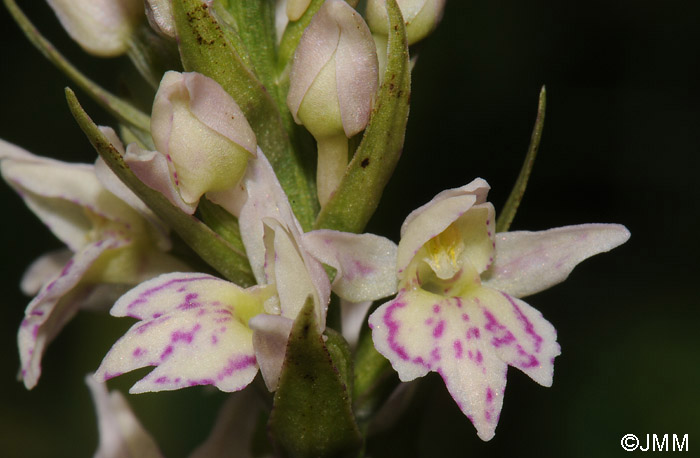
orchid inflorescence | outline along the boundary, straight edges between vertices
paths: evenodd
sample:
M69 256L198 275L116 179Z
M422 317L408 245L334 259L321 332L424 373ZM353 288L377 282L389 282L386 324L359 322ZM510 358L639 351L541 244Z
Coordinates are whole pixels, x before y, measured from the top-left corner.
M500 219L488 199L489 183L478 177L462 187L445 190L406 216L398 243L364 231L401 154L409 105L412 44L428 36L442 18L445 0L369 0L362 16L351 0L284 0L257 2L222 0L127 0L75 1L47 0L68 33L88 53L102 57L126 54L154 90L151 116L139 111L131 100L111 94L83 75L42 37L12 0L4 3L33 43L80 87L116 118L114 128L95 125L69 88L66 92L69 108L99 156L95 164L71 164L33 154L0 140L0 166L3 178L67 247L36 259L22 279L22 291L33 296L19 329L20 378L29 390L39 382L46 347L80 309L110 310L111 315L137 319L86 379L96 404L100 434L99 455L159 456L158 446L134 416L122 394L108 391L103 382L141 367L154 368L130 388L131 393L155 392L208 384L233 395L211 436L192 456L212 456L225 443L247 457L258 415L268 416L269 452L294 456L334 456L340 452L361 453L375 415L394 390L396 381L380 374L390 365L404 383L437 371L457 405L486 442L494 436L504 398L507 366L516 367L542 386L552 385L554 360L561 353L554 326L522 298L564 281L579 262L622 244L630 237L626 227L614 224L582 224L536 232L508 231L526 184L532 162L528 160ZM544 115L544 92L528 158L534 158ZM172 251L174 233L190 250Z

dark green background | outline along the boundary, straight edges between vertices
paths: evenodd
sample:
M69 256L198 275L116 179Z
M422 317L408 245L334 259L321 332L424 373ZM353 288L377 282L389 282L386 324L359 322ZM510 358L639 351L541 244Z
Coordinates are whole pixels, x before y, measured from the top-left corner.
M557 328L563 353L556 361L554 386L546 390L512 368L496 438L487 443L479 441L470 423L459 412L438 377L427 377L418 390L416 402L395 430L374 440L375 457L498 456L623 456L619 441L624 434L689 434L691 450L700 438L700 341L697 291L699 250L697 190L700 148L700 6L696 1L598 0L580 1L450 0L439 30L417 49L419 57L414 73L411 114L404 155L370 229L397 240L400 224L409 212L443 189L459 186L480 175L492 185L491 200L500 209L518 172L529 139L540 85L547 84L549 102L544 136L531 184L512 229L538 230L586 222L624 223L632 232L631 240L612 254L602 255L579 266L567 282L528 299ZM4 456L91 456L97 443L92 407L82 377L96 368L109 346L131 324L103 315L81 313L49 348L39 386L29 393L14 379L18 366L16 331L28 300L18 290L20 275L33 258L61 244L41 226L9 188L2 184L2 294L0 396L0 453ZM0 34L0 136L33 152L65 160L93 161L94 153L66 109L62 88L70 83L33 49L2 9ZM200 388L128 398L169 457L183 456L204 438L223 394ZM98 60L87 57L67 39L43 1L28 11L42 31L89 74L116 92L123 87L122 60ZM87 108L100 124L111 120L79 93ZM123 377L114 386L125 389L143 372Z

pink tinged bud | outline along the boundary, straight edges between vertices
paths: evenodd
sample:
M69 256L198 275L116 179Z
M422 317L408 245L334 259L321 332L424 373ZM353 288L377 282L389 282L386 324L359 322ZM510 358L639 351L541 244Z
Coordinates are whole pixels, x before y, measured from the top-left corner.
M364 129L368 121L378 85L378 66L375 46L369 29L359 14L342 0L327 0L318 11L305 31L296 52L290 75L290 86L287 103L296 122L305 126L315 138L333 136L343 133L349 138Z
M143 0L47 0L64 28L73 39L88 53L103 57L111 57L121 55L127 51L131 35L134 29L143 18Z
M175 38L176 32L170 0L145 0L144 3L146 15L151 28L160 34L167 37Z
M442 17L446 0L396 0L403 16L406 27L407 38L410 45L423 39L433 31ZM368 0L366 12L367 20L369 26L373 33L386 36L388 33L388 18L386 10L386 0Z
M256 155L256 137L239 107L226 91L212 79L197 73L179 73L170 71L164 75L154 101L151 122L151 132L157 151L165 156L171 174L170 178L185 203L194 205L204 193L211 191L223 191L236 185L245 172L248 159Z

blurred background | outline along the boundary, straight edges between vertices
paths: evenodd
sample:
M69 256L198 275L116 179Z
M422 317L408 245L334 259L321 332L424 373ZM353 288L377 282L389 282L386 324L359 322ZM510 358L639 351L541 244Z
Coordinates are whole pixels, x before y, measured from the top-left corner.
M622 456L620 441L624 434L688 435L692 449L700 438L700 302L697 298L698 264L698 183L700 141L700 3L691 1L595 0L566 2L501 0L448 0L444 20L435 33L416 48L418 59L413 75L411 112L403 157L369 229L398 241L399 226L408 213L440 191L483 177L492 185L490 200L500 209L518 172L531 135L540 87L546 83L548 97L547 116L540 151L528 189L512 230L536 230L587 222L625 223L633 235L629 242L612 253L595 257L579 266L567 282L527 299L557 328L562 354L556 361L553 388L543 388L515 369L509 369L505 402L495 438L486 444L478 439L470 422L460 413L437 376L426 377L417 390L414 402L395 429L371 440L377 457L497 456ZM91 456L97 445L95 418L83 377L97 366L112 343L131 325L125 320L83 311L49 347L39 385L29 393L15 378L19 363L15 335L28 300L17 288L23 271L36 256L61 246L4 183L0 185L3 315L0 324L0 455L10 457ZM28 43L4 9L0 13L0 137L39 154L70 161L94 162L95 154L67 110L62 89L71 84ZM205 438L224 395L202 387L170 393L132 396L127 398L168 457L183 457ZM44 2L20 2L40 30L86 73L114 91L121 91L133 76L123 71L127 61L91 59L69 40ZM98 124L112 121L82 93L77 95ZM144 372L119 377L111 386L126 391Z

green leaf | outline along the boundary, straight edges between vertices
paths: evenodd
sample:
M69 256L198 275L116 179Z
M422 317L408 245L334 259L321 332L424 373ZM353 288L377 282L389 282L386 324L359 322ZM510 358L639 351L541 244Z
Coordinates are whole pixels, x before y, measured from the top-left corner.
M272 165L281 184L288 196L293 209L302 226L307 230L311 227L316 212L317 204L312 184L312 174L302 166L302 159L292 146L281 115L275 100L249 67L245 65L239 54L209 10L208 6L200 0L183 0L172 3L183 65L186 70L199 72L217 81L233 98L241 108L256 135L259 145Z
M497 219L496 228L496 232L506 232L510 227L521 201L522 201L538 150L544 125L546 105L546 91L545 86L542 86L539 96L537 115L530 142L526 156L518 177L500 215Z
M294 458L352 456L357 453L361 445L361 438L352 413L348 392L333 364L318 327L313 307L313 301L309 298L294 323L287 347L284 366L280 379L279 387L275 394L269 426L276 443L289 456Z
M236 217L222 207L210 201L204 195L200 200L197 210L202 220L205 224L229 243L239 252L246 252L241 238L238 220Z
M83 109L80 105L72 89L66 88L66 96L70 110L81 128L93 146L114 173L140 198L148 205L150 209L180 236L199 256L227 279L245 287L255 283L254 278L245 253L238 250L215 233L195 217L188 215L173 205L160 193L148 187L135 176L124 161L119 151L113 146Z
M128 102L110 93L88 78L75 67L44 37L40 33L13 0L4 0L5 5L30 42L50 61L69 78L90 95L92 99L120 121L133 127L132 131L145 144L150 143L150 118Z
M379 204L382 193L395 168L402 151L409 108L410 88L410 74L409 57L404 22L395 0L388 0L386 4L391 27L388 42L388 59L385 73L371 117L361 142L346 171L345 175L335 193L317 217L315 228L325 228L357 233L362 231Z

